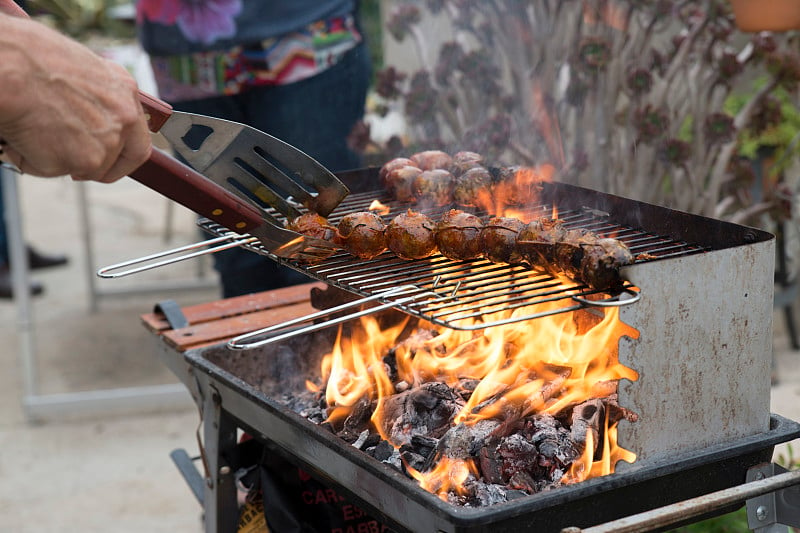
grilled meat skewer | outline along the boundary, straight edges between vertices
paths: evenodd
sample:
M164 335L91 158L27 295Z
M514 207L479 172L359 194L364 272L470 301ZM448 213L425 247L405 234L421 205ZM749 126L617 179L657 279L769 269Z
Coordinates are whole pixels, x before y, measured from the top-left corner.
M475 215L456 209L449 210L437 223L424 214L409 209L385 225L379 216L371 212L358 212L345 215L337 228L332 228L323 217L309 212L291 223L290 229L319 238L331 240L352 255L366 259L374 258L387 248L398 257L410 260L428 257L437 251L446 257L456 260L469 260L484 256L492 262L503 263L524 263L553 275L564 275L600 290L614 289L622 284L618 269L634 262L633 256L625 244L616 239L601 237L589 231L580 229L567 230L560 221L542 218L526 224L517 219L506 217L493 217L485 224Z

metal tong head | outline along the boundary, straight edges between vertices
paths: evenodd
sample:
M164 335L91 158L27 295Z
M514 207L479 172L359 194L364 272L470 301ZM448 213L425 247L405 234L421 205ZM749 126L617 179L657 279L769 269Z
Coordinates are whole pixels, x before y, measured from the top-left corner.
M350 193L347 187L329 170L305 153L287 143L254 128L235 122L174 111L171 117L163 126L160 131L176 151L196 170L230 191L244 196L263 207L272 207L291 220L302 214L297 208L296 203L325 217Z

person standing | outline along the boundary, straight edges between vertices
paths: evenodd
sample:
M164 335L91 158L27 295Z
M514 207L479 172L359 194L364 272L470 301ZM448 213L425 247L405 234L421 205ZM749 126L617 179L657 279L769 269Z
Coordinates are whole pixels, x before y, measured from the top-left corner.
M359 167L361 163L359 156L347 147L347 137L354 125L363 117L370 74L369 55L359 27L356 0L217 0L213 1L139 0L137 4L137 24L139 40L150 57L160 98L171 104L176 110L212 116L246 124L276 137L302 150L334 172ZM310 281L307 277L261 256L240 248L215 254L215 267L220 275L224 298Z

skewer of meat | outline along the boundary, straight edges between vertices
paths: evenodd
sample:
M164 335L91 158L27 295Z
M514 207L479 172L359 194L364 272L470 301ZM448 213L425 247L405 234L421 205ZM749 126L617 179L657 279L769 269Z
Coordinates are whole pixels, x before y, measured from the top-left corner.
M365 259L374 258L388 248L395 256L409 260L426 258L437 252L453 260L471 260L483 256L495 263L524 263L553 275L563 275L582 282L595 289L605 290L619 287L622 283L619 273L619 268L633 263L634 258L627 246L617 239L601 237L585 229L566 229L560 221L541 218L526 224L520 220L508 217L493 217L484 224L477 216L457 209L450 210L437 222L422 213L409 209L385 225L379 216L372 212L358 212L345 215L335 229L324 218L312 213L307 213L290 224L290 229L319 238L331 240L352 255Z

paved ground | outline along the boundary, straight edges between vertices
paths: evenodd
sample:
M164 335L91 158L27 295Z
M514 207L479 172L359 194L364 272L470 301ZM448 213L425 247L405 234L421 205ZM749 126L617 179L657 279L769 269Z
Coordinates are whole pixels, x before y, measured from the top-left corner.
M200 530L201 510L169 459L168 452L179 447L197 453L194 433L199 419L188 400L182 406L143 414L97 414L76 419L61 416L44 424L28 424L19 405L23 394L19 356L18 315L13 303L0 300L0 362L5 370L0 378L0 533L22 533L54 530L91 532L191 532ZM190 214L176 207L173 239L168 243L162 241L168 202L128 179L112 186L89 185L90 214L96 228L92 238L96 248L95 265L87 266L84 260L77 185L67 180L50 181L21 179L26 238L44 250L67 252L73 260L68 267L34 275L46 285L46 294L35 301L33 312L40 394L169 384L176 381L149 349L149 337L136 318L151 309L154 302L170 296L183 305L218 299L216 288L172 293L161 291L133 296L102 298L97 312L89 312L88 272L100 266L143 255L194 240L195 231ZM800 353L788 351L781 316L777 315L775 340L778 383L773 389L773 412L800 421ZM101 289L128 287L143 289L155 282L179 283L196 276L195 264L181 264L139 276L101 283Z

